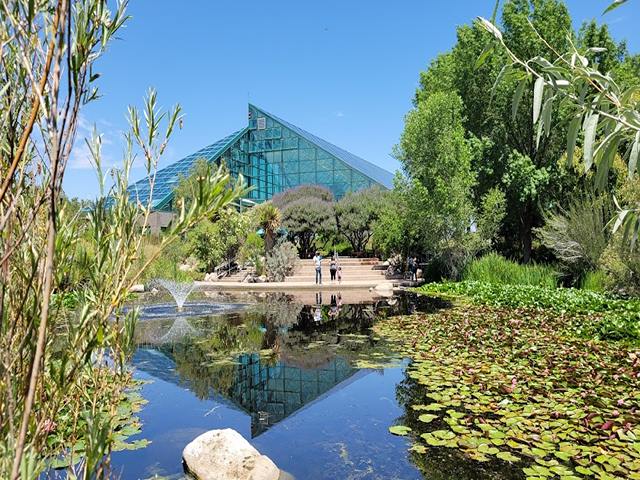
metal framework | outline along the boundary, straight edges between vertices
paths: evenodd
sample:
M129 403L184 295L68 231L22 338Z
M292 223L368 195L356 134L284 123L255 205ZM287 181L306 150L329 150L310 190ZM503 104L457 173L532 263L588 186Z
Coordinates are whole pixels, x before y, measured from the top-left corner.
M347 191L355 191L375 185L391 189L393 174L249 103L248 110L248 126L200 150L157 172L151 204L153 211L170 211L173 207L173 193L181 176L188 176L197 159L204 159L216 165L224 162L233 175L242 174L251 189L247 201L261 202L284 190L304 184L316 184L324 186L331 190L336 198L341 198ZM147 177L129 187L130 200L147 205L150 199L149 178Z

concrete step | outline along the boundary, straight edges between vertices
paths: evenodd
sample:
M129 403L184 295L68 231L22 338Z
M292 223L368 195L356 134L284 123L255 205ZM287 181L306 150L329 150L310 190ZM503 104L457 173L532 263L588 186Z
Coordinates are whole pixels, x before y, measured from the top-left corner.
M341 265L375 265L381 262L376 259L349 259L339 258L338 261ZM299 264L304 265L314 265L315 262L311 259L303 259L298 261ZM322 262L327 264L330 260L330 258L323 258Z
M342 279L344 281L359 281L357 282L371 281L378 282L387 280L385 276L343 276ZM286 277L285 282L315 282L315 276L297 276L295 277ZM322 275L323 281L330 281L330 277Z

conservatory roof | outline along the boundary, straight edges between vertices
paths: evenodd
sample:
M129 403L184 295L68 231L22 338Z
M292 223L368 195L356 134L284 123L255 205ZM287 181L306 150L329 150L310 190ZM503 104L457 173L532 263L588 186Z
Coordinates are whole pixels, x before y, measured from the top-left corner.
M244 128L231 134L212 144L203 148L184 158L168 166L157 171L155 181L153 192L153 199L151 205L152 210L162 208L165 204L171 200L175 188L179 180L180 176L186 177L195 163L198 159L205 159L209 161L213 161L222 153L248 129ZM148 205L150 192L149 177L145 177L128 188L130 201L139 202L144 206Z
M341 160L352 168L362 173L378 183L388 188L393 188L393 174L386 170L331 143L277 116L272 114L253 104L253 107L275 120L316 146Z

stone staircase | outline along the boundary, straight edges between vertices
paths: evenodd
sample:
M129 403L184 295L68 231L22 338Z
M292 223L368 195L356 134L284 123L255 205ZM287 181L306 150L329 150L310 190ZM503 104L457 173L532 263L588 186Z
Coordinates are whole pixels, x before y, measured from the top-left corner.
M372 285L385 281L385 267L381 263L378 258L367 258L339 257L339 264L342 268L342 282L346 283L359 282L366 282ZM293 275L286 277L285 283L315 283L315 266L312 259L299 259ZM246 276L250 273L248 270L240 270L227 277L216 280L215 283L241 283ZM330 275L329 268L330 258L323 258L322 265L323 284L330 284Z
M375 258L366 258L340 257L338 263L342 269L342 282L367 282L376 283L385 281L385 269L381 265L379 259ZM315 283L315 265L312 259L300 259L292 276L286 277L285 282L300 282ZM330 284L330 272L329 270L330 258L324 258L322 262L322 279L323 283Z

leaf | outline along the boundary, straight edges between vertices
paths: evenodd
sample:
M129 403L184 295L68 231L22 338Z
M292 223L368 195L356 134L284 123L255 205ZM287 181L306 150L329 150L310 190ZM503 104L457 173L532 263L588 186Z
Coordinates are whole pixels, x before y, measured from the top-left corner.
M615 0L603 11L602 15L604 15L613 10L619 7L628 1L626 0Z
M423 414L418 417L418 418L421 422L428 423L429 423L438 418L438 416L433 414Z
M546 100L542 109L542 113L541 118L543 124L545 136L548 136L550 131L553 100L554 97L551 97Z
M413 430L409 427L401 425L395 425L397 426L393 426L389 427L389 432L395 435L401 436L405 436L406 435Z
M586 118L584 128L584 152L585 172L589 171L593 163L593 145L595 138L599 118L599 114L594 113Z
M620 135L613 135L603 141L600 147L605 148L599 159L596 176L596 186L601 190L605 189L609 171L613 162L615 155L617 152L620 139Z
M515 121L517 114L518 108L525 88L528 82L529 78L527 77L522 79L518 85L515 91L512 102L512 119Z
M630 179L632 178L635 171L637 167L638 160L640 153L640 131L636 133L636 134L628 162L628 174Z
M572 165L578 131L579 126L581 121L581 115L573 118L570 123L568 128L567 149L567 166L569 169Z
M537 123L540 113L541 108L544 89L544 80L542 77L538 77L534 84L533 112L533 124Z
M492 43L486 45L476 61L474 67L476 70L480 68L485 62L488 57L493 51L494 46Z
M502 34L499 29L488 20L482 17L477 17L478 20L485 29L492 34L499 40L502 41Z
M500 452L496 454L496 457L502 460L509 462L516 462L520 461L520 458L508 452Z
M498 86L510 68L510 65L504 65L497 76L495 81L492 87L491 92L490 99L490 103L492 103Z

